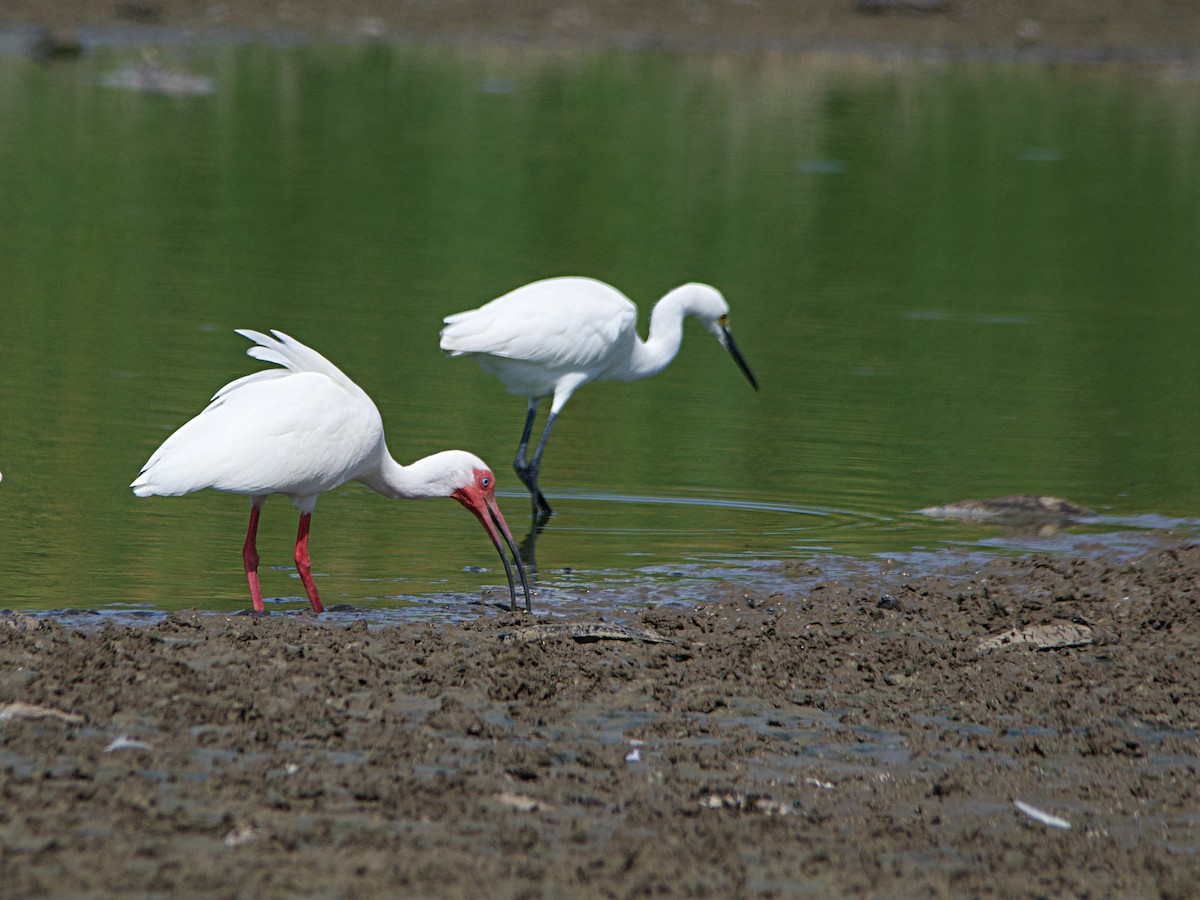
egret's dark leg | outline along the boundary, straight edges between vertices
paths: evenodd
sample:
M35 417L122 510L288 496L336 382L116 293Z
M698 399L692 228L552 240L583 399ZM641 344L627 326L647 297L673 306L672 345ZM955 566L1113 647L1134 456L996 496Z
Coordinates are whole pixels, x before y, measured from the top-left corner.
M553 511L543 495L537 485L540 468L540 461L557 415L555 412L550 412L544 430L532 458L528 464L528 473L530 477L530 489L534 499L534 515L540 522L544 522L552 515Z
M303 513L300 518L294 557L299 573L314 612L320 613L324 611L311 572L311 561L308 549L308 541L311 518L311 513Z
M251 512L243 552L245 571L251 594L253 609L260 613L264 611L264 605L257 570L259 563L259 555L256 548L256 540L257 530L260 513L265 497L251 497Z
M513 465L515 471L522 483L532 492L532 488L528 473L527 450L538 406L538 399L530 398L521 438Z
M538 488L537 483L541 455L548 437L551 424L554 418L553 414L548 418L546 428L536 448L532 460L527 459L528 447L538 406L538 400L531 397L514 465L514 469L519 478L531 493L532 511L534 518L544 522L552 513L552 509Z

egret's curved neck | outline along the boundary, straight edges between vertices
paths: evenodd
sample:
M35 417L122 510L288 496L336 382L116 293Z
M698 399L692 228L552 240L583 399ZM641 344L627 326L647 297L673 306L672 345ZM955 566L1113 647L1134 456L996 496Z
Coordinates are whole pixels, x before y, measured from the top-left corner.
M636 340L631 359L628 380L633 380L650 377L660 372L672 362L678 353L682 340L684 318L692 312L689 302L689 286L685 285L668 293L655 305L651 314L649 333L646 341Z
M384 445L378 459L368 471L360 475L357 480L378 493L393 499L422 499L449 496L449 491L439 476L442 468L437 462L438 453L418 460L406 466L398 463Z

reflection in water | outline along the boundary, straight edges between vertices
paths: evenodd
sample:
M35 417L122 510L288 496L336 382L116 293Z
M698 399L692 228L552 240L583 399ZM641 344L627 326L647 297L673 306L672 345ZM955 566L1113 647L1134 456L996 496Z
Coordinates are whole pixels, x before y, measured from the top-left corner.
M1158 82L1102 70L963 63L929 66L853 57L548 51L373 45L352 46L202 46L179 48L169 67L213 80L211 94L168 95L106 89L101 76L138 61L135 51L107 47L60 67L0 56L0 239L5 321L0 338L0 542L5 603L42 608L128 604L240 609L245 574L224 539L243 517L215 496L137 505L124 488L153 447L223 382L228 350L211 333L273 326L324 348L377 400L396 455L410 460L448 446L471 449L496 467L511 456L513 410L477 370L445 360L437 345L442 316L494 295L496 286L583 272L650 298L689 278L719 285L736 307L738 333L768 391L752 397L700 346L649 382L582 393L556 427L544 474L559 514L529 541L544 592L569 569L578 583L676 589L677 580L742 576L753 564L823 555L934 554L954 544L1010 552L985 526L928 520L909 511L973 496L1067 495L1108 517L1083 527L1088 536L1152 513L1174 523L1200 507L1192 463L1200 422L1194 415L1200 307L1189 301L1200 278L1199 82ZM474 597L497 580L488 541L462 542L464 510L428 508L414 514L349 485L324 498L318 556L334 603L395 605L412 598ZM300 593L291 568L292 524L266 522L260 535L270 592Z
M537 538L545 527L548 517L542 515L540 510L535 507L531 514L529 530L523 539L518 542L519 552L531 584L536 584L538 580L538 568L536 558L536 546Z
M163 67L153 51L143 50L141 63L127 63L116 70L105 74L101 79L101 83L108 87L134 91L178 95L206 95L214 92L214 83L212 78Z
M1034 533L1045 536L1069 529L1089 520L1096 520L1096 515L1092 510L1061 498L1026 495L1016 495L989 499L969 499L919 510L921 514L943 519L995 524L1005 527L1010 534Z

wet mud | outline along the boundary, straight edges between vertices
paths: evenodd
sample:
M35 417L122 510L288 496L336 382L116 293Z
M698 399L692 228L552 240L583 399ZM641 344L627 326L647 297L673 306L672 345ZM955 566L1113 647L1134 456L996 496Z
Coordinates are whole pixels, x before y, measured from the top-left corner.
M1196 676L1200 545L1169 542L1134 559L1023 556L922 577L896 566L827 578L818 564L781 563L775 592L758 594L737 583L712 584L700 602L597 615L531 617L479 607L466 622L373 626L334 615L174 613L145 625L68 626L55 616L0 615L0 879L6 896L490 896L1193 896L1200 881L1200 690Z

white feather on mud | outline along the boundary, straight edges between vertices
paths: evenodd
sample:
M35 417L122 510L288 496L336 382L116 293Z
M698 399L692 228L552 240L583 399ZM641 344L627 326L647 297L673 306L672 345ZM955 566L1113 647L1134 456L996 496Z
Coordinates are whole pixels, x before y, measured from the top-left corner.
M1018 800L1014 802L1014 806L1019 810L1028 816L1048 826L1066 830L1072 829L1071 823L1066 820L1043 811L1037 808Z

